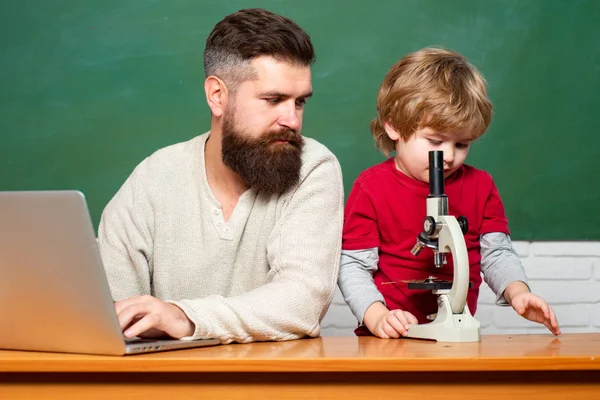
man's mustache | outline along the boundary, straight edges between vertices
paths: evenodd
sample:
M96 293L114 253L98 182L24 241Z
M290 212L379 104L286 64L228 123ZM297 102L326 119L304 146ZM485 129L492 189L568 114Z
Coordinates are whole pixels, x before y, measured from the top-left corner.
M296 130L292 129L283 129L283 130L267 132L263 137L264 142L269 143L276 141L287 141L294 145L300 145L303 141L302 136Z

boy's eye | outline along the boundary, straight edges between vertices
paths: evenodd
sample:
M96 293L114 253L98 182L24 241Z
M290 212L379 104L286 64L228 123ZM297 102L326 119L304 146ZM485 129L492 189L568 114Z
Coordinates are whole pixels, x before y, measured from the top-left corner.
M442 141L432 139L428 139L431 144L437 146L442 144Z
M468 148L470 144L468 143L457 143L456 146L458 148Z

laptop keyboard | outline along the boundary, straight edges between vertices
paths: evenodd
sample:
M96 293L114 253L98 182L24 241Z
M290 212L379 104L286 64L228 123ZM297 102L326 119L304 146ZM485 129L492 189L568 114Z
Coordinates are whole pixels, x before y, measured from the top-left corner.
M153 339L135 338L124 338L126 344L139 343L157 342L159 340L157 339Z

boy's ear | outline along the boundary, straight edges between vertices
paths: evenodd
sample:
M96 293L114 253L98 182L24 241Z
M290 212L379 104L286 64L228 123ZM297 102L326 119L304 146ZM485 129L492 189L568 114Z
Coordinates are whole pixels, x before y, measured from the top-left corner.
M396 141L400 140L401 136L400 135L397 131L391 124L389 121L384 123L384 128L388 136L391 140Z

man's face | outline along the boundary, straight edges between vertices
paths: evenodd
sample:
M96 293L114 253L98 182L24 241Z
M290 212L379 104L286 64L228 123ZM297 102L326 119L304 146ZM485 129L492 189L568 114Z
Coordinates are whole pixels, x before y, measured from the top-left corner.
M249 185L260 191L271 193L283 193L298 182L301 163L301 151L304 143L301 134L303 112L306 99L312 94L310 66L297 66L278 61L270 57L259 57L251 62L257 78L242 82L234 95L230 97L223 115L222 136L222 148L223 162L235 172Z

